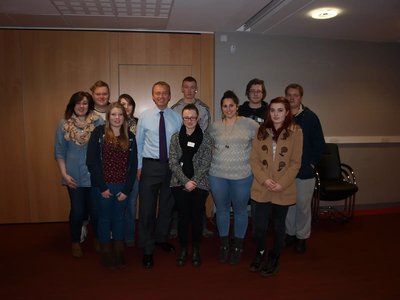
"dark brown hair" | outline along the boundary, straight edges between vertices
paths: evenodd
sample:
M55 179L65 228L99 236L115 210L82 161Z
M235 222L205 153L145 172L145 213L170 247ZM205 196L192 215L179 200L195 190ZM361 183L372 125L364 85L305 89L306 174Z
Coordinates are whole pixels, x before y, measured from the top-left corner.
M269 134L267 130L269 127L273 133L273 140L277 140L282 131L285 130L288 137L289 135L288 128L293 125L297 125L294 120L290 108L290 103L286 98L282 97L278 97L271 100L265 115L266 122L260 126L256 137L260 140L265 140ZM288 113L281 127L276 130L271 118L270 113L271 104L275 103L282 103Z
M70 119L73 113L74 113L74 109L77 103L81 101L85 98L88 100L88 110L86 116L94 109L94 102L92 96L88 93L83 91L79 91L79 92L74 93L71 97L64 114L64 119L66 120Z

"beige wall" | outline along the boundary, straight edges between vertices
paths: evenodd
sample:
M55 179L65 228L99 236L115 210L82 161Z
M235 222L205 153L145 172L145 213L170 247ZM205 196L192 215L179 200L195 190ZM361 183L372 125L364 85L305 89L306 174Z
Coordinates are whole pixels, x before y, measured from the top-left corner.
M208 105L212 108L213 94L213 35L201 34L176 34L58 31L31 30L27 31L9 30L0 30L0 82L4 97L0 111L1 135L0 161L1 165L0 178L0 186L3 193L0 199L0 223L50 222L68 220L69 200L66 188L61 185L61 177L53 157L55 132L71 95L80 90L89 91L89 87L98 79L109 82L111 91L111 101L116 101L119 93L128 92L137 100L138 114L147 105L152 105L151 94L151 85L158 80L173 81L173 104L182 96L179 87L183 74L195 76L199 83L199 94ZM159 79L156 72L149 76L144 75L154 66L166 70L165 75ZM136 69L140 66L145 68L143 75L132 72L126 72L125 68ZM174 67L180 69L179 76L168 75ZM135 89L126 89L131 81L136 83ZM207 209L211 209L210 200Z

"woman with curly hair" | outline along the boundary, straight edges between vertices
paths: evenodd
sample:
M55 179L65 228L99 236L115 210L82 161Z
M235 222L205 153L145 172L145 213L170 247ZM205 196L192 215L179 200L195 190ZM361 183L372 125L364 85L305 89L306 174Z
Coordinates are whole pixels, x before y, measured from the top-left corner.
M62 178L62 184L67 186L71 207L69 217L69 222L72 246L72 256L80 259L83 255L80 245L80 239L82 224L87 218L87 210L89 213L93 229L94 241L94 245L97 252L100 252L100 248L98 236L98 212L93 193L90 176L86 163L87 148L90 136L96 126L104 124L104 120L94 112L94 104L91 94L81 91L72 95L65 111L64 117L59 124L56 134L54 156L57 162Z

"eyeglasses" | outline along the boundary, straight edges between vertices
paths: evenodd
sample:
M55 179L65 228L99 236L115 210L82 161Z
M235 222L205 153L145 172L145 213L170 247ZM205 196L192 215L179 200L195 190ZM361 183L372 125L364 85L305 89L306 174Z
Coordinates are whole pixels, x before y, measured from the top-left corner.
M183 117L185 118L181 118L185 121L190 121L188 120L193 121L197 120L197 117Z
M264 92L261 90L250 90L249 92L253 94L261 94Z

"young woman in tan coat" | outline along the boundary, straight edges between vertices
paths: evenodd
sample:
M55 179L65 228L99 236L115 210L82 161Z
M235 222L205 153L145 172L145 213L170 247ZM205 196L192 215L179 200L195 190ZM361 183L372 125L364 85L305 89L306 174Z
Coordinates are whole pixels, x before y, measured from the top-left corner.
M296 193L295 178L301 166L303 136L301 128L294 122L289 103L284 97L278 97L271 101L266 114L267 121L261 125L253 141L252 151L250 157L250 163L254 178L251 190L251 198L254 202L256 214L254 228L255 232L256 254L254 259L250 266L250 271L257 272L263 267L266 248L266 237L270 215L272 214L274 232L273 249L269 251L266 265L260 273L264 276L274 275L279 266L279 259L285 236L285 219L289 206L296 203Z

